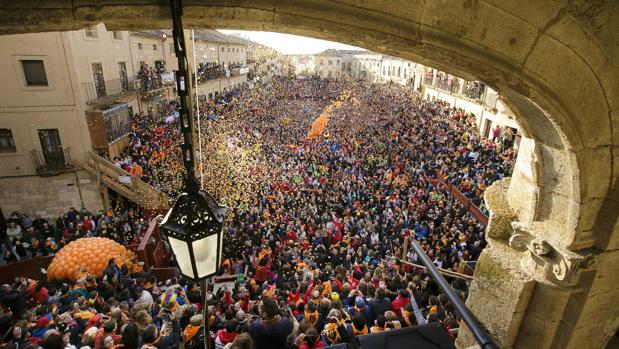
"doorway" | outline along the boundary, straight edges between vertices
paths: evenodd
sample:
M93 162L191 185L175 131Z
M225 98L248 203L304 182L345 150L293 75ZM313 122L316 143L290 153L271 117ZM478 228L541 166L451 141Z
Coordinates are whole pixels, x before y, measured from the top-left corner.
M45 159L46 167L49 169L59 169L65 166L65 159L59 135L58 129L39 129L38 131L43 157Z

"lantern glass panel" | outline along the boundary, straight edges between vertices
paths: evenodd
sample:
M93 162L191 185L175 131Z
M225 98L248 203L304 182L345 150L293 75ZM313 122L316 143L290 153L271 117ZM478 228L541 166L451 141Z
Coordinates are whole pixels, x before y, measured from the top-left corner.
M218 265L217 261L218 245L218 234L214 234L193 242L193 250L199 279L209 275L214 274L217 270Z
M190 254L189 251L189 246L187 242L177 239L168 236L169 243L174 254L180 270L183 275L189 276L193 277L194 273L193 272Z

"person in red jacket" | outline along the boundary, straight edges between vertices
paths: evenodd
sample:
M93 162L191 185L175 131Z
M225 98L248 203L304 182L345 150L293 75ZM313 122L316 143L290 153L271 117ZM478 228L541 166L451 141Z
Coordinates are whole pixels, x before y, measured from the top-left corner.
M410 296L407 290L400 290L399 294L398 295L395 300L391 303L391 308L398 316L402 316L401 309L408 303L410 303Z
M237 321L233 320L226 324L225 328L218 331L215 335L215 349L222 349L226 344L231 343L235 339L237 335L236 330L238 326Z

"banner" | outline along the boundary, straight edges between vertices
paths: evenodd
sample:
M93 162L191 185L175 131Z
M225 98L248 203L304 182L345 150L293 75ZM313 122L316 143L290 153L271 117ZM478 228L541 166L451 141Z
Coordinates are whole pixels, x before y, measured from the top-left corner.
M165 74L161 74L161 80L163 84L173 83L175 80L174 74L172 73L163 73Z

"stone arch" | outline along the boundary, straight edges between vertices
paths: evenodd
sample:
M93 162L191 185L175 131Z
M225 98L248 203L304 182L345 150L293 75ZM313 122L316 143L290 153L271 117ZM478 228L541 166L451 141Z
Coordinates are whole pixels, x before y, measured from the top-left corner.
M525 344L528 328L521 326L523 318L534 318L527 305L542 299L547 292L565 294L563 311L552 329L546 329L551 339L545 347L575 346L580 337L569 333L586 330L587 310L597 305L590 300L595 291L608 292L606 285L597 280L610 271L605 264L619 259L615 252L619 246L617 215L619 208L617 183L619 140L619 81L617 24L619 20L619 3L613 0L501 1L491 0L389 1L279 0L185 0L185 26L280 31L347 43L419 62L465 78L479 78L498 91L517 115L527 137L534 139L523 149L512 182L496 185L496 204L488 231L493 244L480 263L489 267L476 273L478 295L485 295L481 279L492 283L502 279L490 270L505 270L519 283L517 287L506 280L502 285L520 289L510 318L489 329L506 346ZM102 20L110 30L170 27L168 1L149 0L55 1L18 3L0 0L0 33L77 29ZM501 260L503 256L515 253L506 243L514 234L528 242L532 239L543 240L550 247L530 251L525 248L514 255L517 262ZM552 278L555 267L569 271L569 281ZM483 309L473 307L484 321ZM565 325L565 316L570 316L571 325ZM510 221L520 221L513 230ZM607 336L606 332L600 335L600 344ZM583 275L573 273L582 269Z

